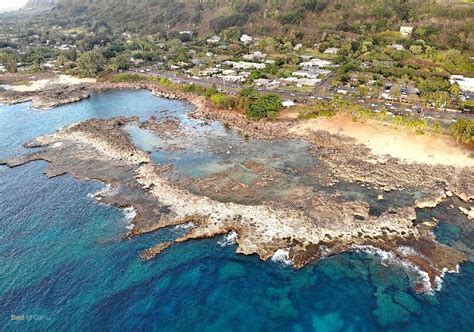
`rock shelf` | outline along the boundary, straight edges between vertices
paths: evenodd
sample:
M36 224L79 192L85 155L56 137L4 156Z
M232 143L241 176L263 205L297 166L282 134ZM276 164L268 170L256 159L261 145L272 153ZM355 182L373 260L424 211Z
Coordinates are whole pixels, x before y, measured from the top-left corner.
M123 207L133 207L137 211L129 236L136 236L163 228L192 222L195 226L172 242L162 243L140 253L141 259L150 260L174 244L190 240L213 237L235 232L238 253L249 255L257 254L263 261L268 259L278 252L287 252L289 260L295 268L300 268L313 261L344 252L368 248L389 252L397 260L420 271L422 282L414 286L418 291L427 292L435 288L446 271L456 271L459 264L467 258L463 253L436 242L431 230L434 225L416 224L416 209L412 206L392 208L377 216L370 215L368 202L347 200L335 195L320 193L304 193L273 203L264 203L257 205L246 205L229 202L219 202L208 197L192 193L163 175L169 168L155 165L148 154L138 149L124 129L125 125L138 122L138 118L117 118L108 120L88 120L68 127L48 136L39 137L26 145L30 147L41 147L40 151L25 156L4 161L8 166L13 167L35 160L47 160L49 164L46 174L51 177L67 173L79 178L98 179L110 185L111 189L101 194L98 198L101 202ZM329 164L337 162L338 169L343 170L346 165L349 171L342 175L335 170L335 177L353 179L354 173L359 175L356 181L379 184L382 178L386 186L396 188L411 185L423 177L422 185L427 192L440 185L449 187L454 192L470 192L465 180L473 175L466 169L441 175L441 169L432 168L424 170L422 166L409 166L408 170L419 173L410 175L395 163L388 161L382 170L369 166L377 164L364 160L371 157L362 148L350 142L340 145L340 138L319 134L313 140L317 146L332 150L332 156L320 155L321 159ZM178 129L176 124L165 125L152 119L139 125L164 133ZM245 167L263 169L260 164L247 159ZM363 159L356 159L354 154L342 157L351 148ZM284 130L279 127L268 131L268 137ZM271 123L262 126L272 127ZM465 181L459 180L462 175Z

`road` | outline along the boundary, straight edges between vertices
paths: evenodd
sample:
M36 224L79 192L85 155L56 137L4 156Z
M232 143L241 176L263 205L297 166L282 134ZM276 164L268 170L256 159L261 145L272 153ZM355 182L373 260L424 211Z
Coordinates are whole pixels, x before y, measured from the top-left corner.
M427 119L433 121L438 120L447 124L463 118L474 119L474 114L455 112L443 112L428 108L423 108L419 105L413 105L404 103L388 101L377 101L365 99L354 100L352 101L375 112L385 109L395 115L409 115L414 117ZM151 70L145 73L157 77L164 77L176 82L187 83L194 83L206 87L215 87L222 90L226 93L233 94L239 93L242 86L238 83L227 82L221 78L213 77L193 77L178 73L172 72ZM329 77L314 88L313 92L291 92L280 89L257 88L258 91L266 93L277 93L284 99L290 99L300 103L309 104L315 103L318 99L327 98L331 95L330 89L332 82L332 77Z

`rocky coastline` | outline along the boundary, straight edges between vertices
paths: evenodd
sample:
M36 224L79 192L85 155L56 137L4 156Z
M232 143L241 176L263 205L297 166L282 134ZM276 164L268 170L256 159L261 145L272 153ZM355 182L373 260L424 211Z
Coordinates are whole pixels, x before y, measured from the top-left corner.
M396 259L422 271L419 282L415 285L416 291L431 292L446 271L455 271L460 263L467 259L463 253L436 242L431 231L433 224L416 224L416 210L411 206L392 208L378 216L369 215L369 205L362 201L348 201L334 195L319 193L302 193L300 197L291 197L276 204L245 205L234 203L222 203L208 197L194 194L163 176L167 169L154 164L148 154L136 148L124 128L128 124L147 126L146 122L139 124L137 118L117 118L108 120L88 120L68 127L48 136L40 137L26 145L30 147L41 147L40 151L25 156L4 161L10 168L35 160L47 160L49 165L45 175L52 177L67 173L81 179L98 179L110 185L111 189L97 197L101 202L135 209L136 215L132 222L134 226L128 236L136 236L163 228L192 222L194 226L182 236L169 243L161 243L141 253L140 257L146 260L151 259L174 244L194 239L213 237L235 232L238 253L249 255L256 254L265 261L277 253L284 252L295 268L300 268L313 261L344 252L370 248L388 252ZM411 250L398 250L407 247Z
M288 138L308 140L314 147L315 155L330 172L323 181L329 186L344 181L373 187L387 192L415 187L426 194L412 206L392 208L378 216L370 215L368 202L345 200L335 195L305 192L275 204L244 205L236 203L223 203L206 196L193 194L179 183L170 181L164 174L169 171L169 167L155 165L147 153L135 147L123 126L132 123L164 136L181 134L180 124L171 118L159 121L153 118L140 123L137 118L118 118L107 120L88 120L68 127L48 136L39 137L25 146L42 148L29 155L0 162L13 167L35 160L46 160L49 164L46 175L52 177L68 173L80 179L98 179L110 185L111 189L96 198L102 202L124 208L133 207L137 212L129 236L136 236L163 228L192 222L194 226L176 241L159 244L139 254L142 259L151 259L176 243L236 232L237 253L249 255L256 254L264 261L283 251L295 268L300 268L310 262L343 252L372 249L390 253L394 259L420 270L421 280L414 286L418 292L431 292L446 271L457 271L459 264L467 259L466 255L454 249L436 242L432 230L436 223L418 222L415 208L433 208L454 194L468 204L474 199L474 174L470 168L458 168L439 165L407 164L390 157L382 158L372 155L369 149L349 138L318 131L297 135L292 130L295 121L250 121L242 114L229 110L218 109L203 97L170 90L162 86L147 82L133 83L100 83L76 86L63 90L22 93L1 92L1 101L11 103L32 100L35 108L49 108L87 98L90 94L115 89L148 89L153 94L161 97L184 100L195 106L195 110L190 116L207 121L219 121L230 126L246 136L264 139ZM248 167L259 167L254 162L247 161ZM462 207L465 214L469 216L471 212Z

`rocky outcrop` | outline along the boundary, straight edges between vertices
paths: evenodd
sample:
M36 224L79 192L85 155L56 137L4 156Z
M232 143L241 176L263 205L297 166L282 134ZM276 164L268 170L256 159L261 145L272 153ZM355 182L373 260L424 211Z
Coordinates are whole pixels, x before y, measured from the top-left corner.
M271 258L275 253L284 251L295 268L300 268L310 262L343 252L369 247L389 252L398 259L426 274L428 282L424 288L418 287L419 291L428 291L447 270L451 271L461 262L466 259L465 255L451 248L438 244L433 237L429 227L415 224L416 215L414 207L392 208L378 216L370 215L367 202L346 200L336 195L313 192L289 197L274 204L246 205L229 202L220 202L207 197L194 194L184 188L162 176L163 168L156 166L145 153L136 148L123 128L126 123L136 122L137 118L117 118L109 120L89 120L69 127L48 136L38 138L29 144L43 149L28 156L6 161L7 165L14 167L32 160L42 159L50 162L46 175L53 176L68 173L79 178L92 178L99 179L111 185L111 189L98 197L102 203L114 204L121 207L135 207L136 215L132 222L134 226L129 236L135 236L162 228L191 222L196 226L174 241L157 245L140 253L140 257L146 260L154 257L173 244L194 239L207 238L234 232L236 236L237 252L246 255L257 254L263 261ZM247 167L260 167L257 163L246 161ZM399 251L400 247L409 249Z
M26 91L24 92L7 90L0 93L0 102L8 105L32 101L32 107L36 109L48 109L67 104L77 102L81 100L89 98L90 96L88 85L73 85L69 86L55 86L39 91Z

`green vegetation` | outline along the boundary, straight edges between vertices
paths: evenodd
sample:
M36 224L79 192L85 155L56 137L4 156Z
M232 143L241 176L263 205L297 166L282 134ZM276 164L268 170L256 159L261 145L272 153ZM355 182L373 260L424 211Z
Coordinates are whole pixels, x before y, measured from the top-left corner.
M206 88L196 84L181 84L173 82L169 79L131 73L118 73L109 80L114 83L133 82L152 82L173 90L204 96L215 105L221 108L228 109L233 109L241 112L245 112L249 118L257 120L266 117L276 117L281 109L281 97L273 94L261 95L255 90L250 88L243 89L239 95L235 96L227 95L218 91L214 88Z
M115 83L128 82L134 82L143 81L147 78L145 76L137 74L123 73L122 73L114 76L111 80L111 82Z
M266 95L260 96L252 103L250 105L247 113L250 118L254 119L258 119L266 117L276 117L281 109L282 107L282 100L280 96L275 94L268 94Z
M83 53L78 57L77 62L77 66L80 72L80 74L88 76L96 76L99 72L103 70L106 63L106 61L101 52L93 50L95 51L88 51Z
M457 141L467 144L474 143L474 120L468 119L461 119L456 122L450 127L450 131Z
M17 61L15 55L10 53L2 53L4 52L0 53L0 62L5 68L9 73L13 73L17 72Z
M472 112L474 111L474 101L465 101L463 105L464 109L465 109Z

